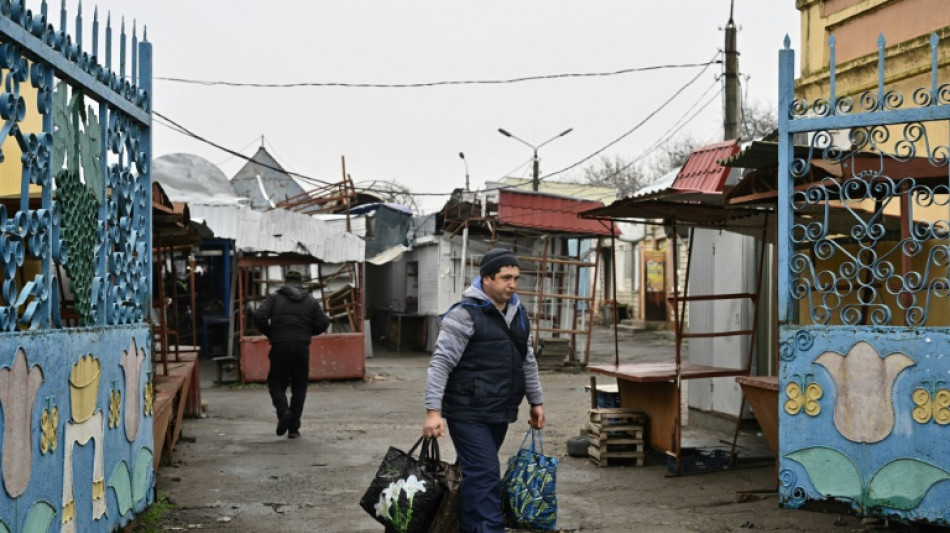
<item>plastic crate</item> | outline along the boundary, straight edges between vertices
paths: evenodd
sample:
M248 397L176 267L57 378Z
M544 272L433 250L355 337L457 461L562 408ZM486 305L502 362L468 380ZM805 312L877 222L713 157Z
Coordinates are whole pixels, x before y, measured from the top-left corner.
M707 450L683 449L680 455L680 473L686 473L704 471L721 470L725 470L729 468L731 463L730 453L724 450L716 449ZM668 455L667 460L668 471L671 473L676 473L676 458Z

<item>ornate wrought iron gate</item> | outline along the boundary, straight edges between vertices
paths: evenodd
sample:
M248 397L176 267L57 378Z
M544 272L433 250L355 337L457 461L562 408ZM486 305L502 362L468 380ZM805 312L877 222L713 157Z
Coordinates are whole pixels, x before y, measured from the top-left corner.
M834 37L830 41L830 90L827 98L808 103L794 98L794 53L787 38L780 55L779 254L780 389L780 501L787 507L800 507L817 500L845 501L859 513L944 524L950 523L950 447L943 445L950 436L950 247L947 126L950 122L950 85L938 83L938 43L936 35L931 38L932 68L930 87L918 88L906 102L901 92L885 87L885 40L879 38L877 87L855 98L836 96ZM792 139L808 137L798 148Z
M151 375L151 333L146 320L151 307L151 44L139 42L133 25L130 73L126 73L127 36L123 20L118 44L118 73L113 70L112 22L106 21L104 57L100 56L98 12L94 15L90 48L84 42L81 8L75 19L75 35L68 34L65 1L59 12L59 28L54 25L45 0L37 13L27 9L24 0L0 0L0 188L5 194L0 205L0 385L2 478L0 493L0 532L55 531L115 531L154 499L153 437L154 391Z

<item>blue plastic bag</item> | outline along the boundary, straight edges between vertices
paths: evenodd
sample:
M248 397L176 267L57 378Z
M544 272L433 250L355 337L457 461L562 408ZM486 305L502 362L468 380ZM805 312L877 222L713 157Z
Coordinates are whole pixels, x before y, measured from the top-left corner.
M502 481L502 508L509 527L521 529L555 530L557 515L556 477L559 458L544 455L540 431L530 428L524 438L520 449L516 454L508 459L507 469ZM525 447L529 434L531 438L530 448Z

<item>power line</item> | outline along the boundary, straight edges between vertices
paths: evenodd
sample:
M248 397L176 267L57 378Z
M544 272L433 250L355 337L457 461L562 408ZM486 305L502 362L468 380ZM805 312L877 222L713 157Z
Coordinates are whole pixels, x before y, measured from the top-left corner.
M300 82L278 83L236 82L221 80L205 80L171 77L156 77L153 79L171 82L207 86L220 86L244 88L290 88L313 87L368 88L416 88L458 85L493 85L519 83L533 81L572 78L604 77L659 70L701 67L708 68L709 65L721 62L720 60L712 60L705 63L672 64L633 68L629 68L606 72L574 73L566 73L520 77L516 78L488 80L453 80L399 84L365 83L331 82Z
M721 53L717 52L709 62L694 64L668 65L623 70L606 73L566 74L517 78L509 80L445 82L437 82L426 84L394 85L346 84L236 84L228 82L205 82L173 78L154 78L171 81L212 85L254 86L265 87L320 86L387 87L419 87L441 85L508 83L533 80L575 77L606 76L641 71L702 66L702 70L661 105L634 127L603 147L570 166L541 177L540 179L546 179L570 170L591 159L631 134L641 127L691 85L713 64L722 63L716 59ZM197 134L175 121L154 110L155 115L160 119L159 123L175 131L210 145L231 155L267 168L294 176L303 180L323 185L332 185L331 183L281 168L263 164L239 152L226 147ZM413 196L450 196L453 192L427 193L408 192ZM506 185L501 187L486 188L483 192L517 188L517 185ZM696 117L695 113L691 118L681 125L679 129ZM629 167L631 163L617 171L619 172ZM648 152L664 141L655 144ZM515 170L522 167L526 163L521 163ZM710 104L707 102L700 111ZM636 160L642 159L643 155Z
M622 140L636 131L668 105L674 100L686 89L696 81L707 70L710 65L720 62L715 60L721 53L717 51L714 59L706 63L704 68L695 76L678 90L667 100L638 123L632 128L601 148L569 166L541 177L540 179L546 179L570 170L588 161Z
M196 134L187 128L157 111L153 109L153 114L165 122L165 125L178 132L210 145L236 157L246 160L264 168L284 173L312 183L316 183L322 185L333 185L333 183L308 176L282 168L269 165L257 161L250 157Z
M626 164L607 175L602 178L602 181L607 182L628 169L645 158L657 149L663 146L668 142L683 128L691 122L717 98L722 92L722 88L700 106L701 103L711 89L719 85L718 79L712 83L686 111L650 146ZM589 184L585 187L578 190L581 192L597 187L603 187L603 185Z

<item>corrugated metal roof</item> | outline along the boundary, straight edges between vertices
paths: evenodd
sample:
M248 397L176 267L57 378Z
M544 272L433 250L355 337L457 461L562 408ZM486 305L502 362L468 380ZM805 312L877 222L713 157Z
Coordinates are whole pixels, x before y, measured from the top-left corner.
M611 235L610 224L601 221L580 219L577 213L604 206L601 202L506 189L502 189L499 196L497 221L501 224L508 226L554 232L607 236Z
M684 192L717 193L722 193L723 187L729 174L729 169L719 164L720 160L728 159L738 151L738 141L736 139L708 145L694 149L672 184L671 189Z
M311 256L326 262L335 263L364 260L364 241L358 237L340 230L321 220L305 215L281 209L266 211L255 211L246 206L199 204L193 203L189 205L193 219L204 219L217 237L233 239L238 250L249 252L293 253Z

